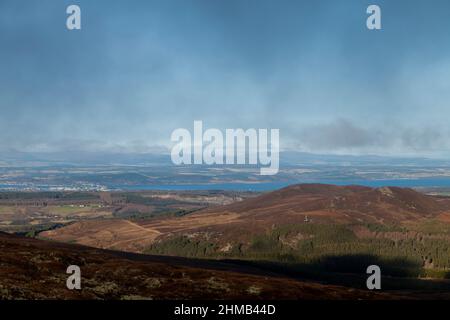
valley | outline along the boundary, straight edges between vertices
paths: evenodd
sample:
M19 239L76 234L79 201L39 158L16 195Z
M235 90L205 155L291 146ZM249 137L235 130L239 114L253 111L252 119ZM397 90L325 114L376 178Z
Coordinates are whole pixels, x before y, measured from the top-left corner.
M52 229L79 221L102 221L108 219L118 219L139 220L162 216L180 216L214 205L222 205L257 195L250 192L186 191L185 192L157 191L127 192L99 192L59 191L57 192L0 192L0 231L24 234L34 235L44 230Z

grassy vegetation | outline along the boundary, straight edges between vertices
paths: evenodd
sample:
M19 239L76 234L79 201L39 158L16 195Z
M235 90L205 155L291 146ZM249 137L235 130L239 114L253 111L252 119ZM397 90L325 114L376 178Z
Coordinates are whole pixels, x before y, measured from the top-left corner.
M37 237L39 233L44 231L51 230L65 226L62 224L54 223L51 223L47 224L43 224L32 226L30 225L23 228L22 228L20 232L16 232L16 234L21 235L32 238Z
M99 195L95 193L85 192L0 192L0 200L36 200L49 199L72 200L90 200L99 199Z
M126 193L125 195L126 203L137 204L151 206L166 206L173 205L178 203L178 201L167 199L162 199L155 197L146 197L141 195L137 193Z
M74 221L111 218L134 220L140 221L163 216L172 217L182 216L203 208L208 205L208 201L215 201L216 194L205 192L200 194L194 193L186 195L186 200L182 197L162 192L80 192L63 191L59 192L0 192L0 231L33 236L42 230L46 230L47 226L67 224Z
M407 230L408 229L404 227L399 225L389 224L381 224L367 223L363 225L369 230L373 232L406 232Z
M61 205L57 206L50 206L49 209L52 213L59 214L67 215L80 213L81 212L85 212L94 210L100 208L100 206L98 205L84 205L80 207L79 205Z
M186 236L182 236L178 237L175 237L168 240L160 243L149 248L146 252L147 253L166 255L174 255L190 257L216 257L217 255L218 246L212 242L205 241L197 239L190 238Z
M117 212L119 211L113 212L113 217L115 218L132 220L134 221L145 220L153 218L165 216L166 217L180 217L193 212L197 211L198 209L193 210L175 209L169 209L159 208L145 212L139 211L131 209L123 211Z
M430 235L435 234L433 235L440 234L446 234L450 235L450 224L443 223L439 221L433 220L429 220L423 222L419 224L414 224L408 227L408 229L426 234Z

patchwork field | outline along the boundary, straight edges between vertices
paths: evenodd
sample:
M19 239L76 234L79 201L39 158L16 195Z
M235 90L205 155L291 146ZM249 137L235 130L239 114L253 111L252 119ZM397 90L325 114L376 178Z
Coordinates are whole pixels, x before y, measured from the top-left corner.
M34 235L39 232L49 230L79 221L84 221L113 219L140 220L166 216L181 216L210 206L223 205L255 195L251 193L219 192L212 191L186 192L175 192L149 191L147 192L116 192L112 193L108 192L6 192L0 193L0 231ZM112 224L115 222L106 222Z

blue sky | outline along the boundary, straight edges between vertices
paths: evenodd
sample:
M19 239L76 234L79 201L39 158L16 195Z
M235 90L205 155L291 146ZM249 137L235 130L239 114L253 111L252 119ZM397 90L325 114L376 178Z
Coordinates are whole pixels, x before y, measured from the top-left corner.
M444 0L422 1L381 1L193 0L130 1L112 0L78 1L42 0L0 0L0 150L41 151L104 151L143 152L154 150L154 146L169 146L171 132L178 127L192 128L194 120L203 120L206 127L224 128L280 128L281 148L324 153L449 156L450 152L450 18L450 2ZM82 31L68 31L65 26L66 6L77 3L82 9ZM382 31L369 31L366 27L366 9L369 4L378 4L382 10Z

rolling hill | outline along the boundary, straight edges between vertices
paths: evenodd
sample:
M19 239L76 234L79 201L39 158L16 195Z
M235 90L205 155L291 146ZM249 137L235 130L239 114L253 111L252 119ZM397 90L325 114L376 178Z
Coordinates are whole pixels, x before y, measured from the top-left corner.
M412 290L408 297L414 296L420 291L426 292L425 297L448 293L450 284L446 279L450 278L450 249L449 198L426 195L411 189L388 187L380 188L308 184L296 185L226 205L212 207L179 217L163 217L141 220L107 219L94 219L77 222L62 228L42 232L39 237L65 242L71 242L100 248L162 256L172 259L182 257L193 259L242 261L271 272L283 274L289 277L304 279L357 289L363 289L367 266L375 264L380 266L385 276L389 276L384 282L384 287L396 293ZM440 280L427 281L422 278L431 278Z
M137 252L142 252L154 242L174 235L208 233L212 236L220 234L221 242L232 241L230 242L244 241L251 236L262 234L279 227L294 225L342 225L361 225L398 226L425 221L444 221L450 217L450 200L446 198L429 196L410 189L392 187L374 188L355 186L341 186L314 184L296 185L227 205L213 207L181 217L130 221L121 219L106 219L81 221L65 227L40 233L42 237L63 241L68 241L96 247Z
M124 300L161 299L388 299L405 297L346 288L341 286L326 285L313 282L299 281L233 262L223 262L166 257L148 256L95 249L77 245L38 240L0 233L0 299L120 299ZM73 263L81 268L81 290L70 290L66 288L66 268Z

